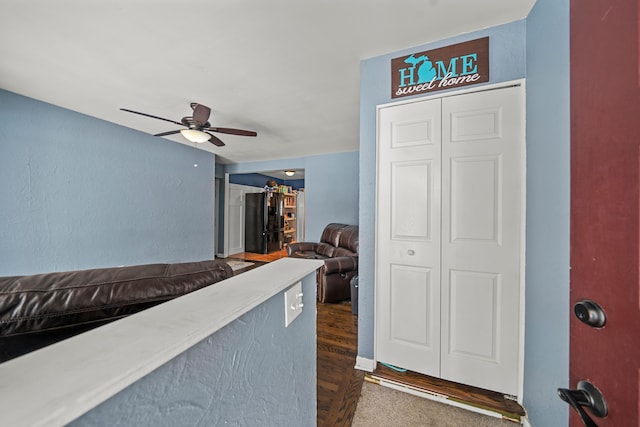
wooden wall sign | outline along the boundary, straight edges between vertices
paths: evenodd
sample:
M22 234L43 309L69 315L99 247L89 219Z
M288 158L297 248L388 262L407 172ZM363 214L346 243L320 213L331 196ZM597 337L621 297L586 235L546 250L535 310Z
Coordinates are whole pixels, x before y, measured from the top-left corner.
M392 59L391 63L392 81L392 98L421 94L436 91L481 83L489 81L489 36L478 39L441 48L417 53Z

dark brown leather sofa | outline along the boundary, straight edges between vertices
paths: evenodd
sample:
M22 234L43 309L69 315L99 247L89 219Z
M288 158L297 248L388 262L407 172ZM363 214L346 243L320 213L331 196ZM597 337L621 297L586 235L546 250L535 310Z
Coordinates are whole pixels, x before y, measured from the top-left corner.
M24 276L0 277L0 362L2 362L118 319L215 283L234 275L229 265L219 260L169 264L154 264L50 273Z
M350 280L357 274L359 245L358 226L335 223L330 223L324 229L319 243L307 242L298 242L287 245L288 256L292 257L324 260L324 266L317 271L317 300L324 303L337 302L350 299Z

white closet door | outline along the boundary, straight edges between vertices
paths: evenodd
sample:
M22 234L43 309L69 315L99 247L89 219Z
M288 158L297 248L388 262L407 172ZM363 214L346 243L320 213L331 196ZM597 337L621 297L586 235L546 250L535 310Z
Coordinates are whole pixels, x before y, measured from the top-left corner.
M442 345L441 378L518 396L519 336L521 321L520 307L522 240L524 225L523 216L524 190L524 138L523 91L521 86L449 97L442 100L443 131L442 136L443 177L442 182L443 211L442 216Z
M440 99L431 101L406 104L380 110L378 120L378 168L376 266L376 355L378 360L430 375L439 376L440 352L440 233L441 120Z
M229 184L229 194L228 198L229 202L229 219L227 217L229 233L229 255L244 252L244 245L245 237L244 228L245 216L244 195L246 192L245 186L234 184Z

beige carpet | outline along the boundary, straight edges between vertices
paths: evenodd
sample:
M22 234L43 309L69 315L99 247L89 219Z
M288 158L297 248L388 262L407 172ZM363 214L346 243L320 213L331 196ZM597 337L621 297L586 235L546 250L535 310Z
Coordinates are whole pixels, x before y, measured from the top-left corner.
M460 427L464 426L481 427L518 427L517 423L476 413L392 389L365 381L363 385L361 394L353 420L352 427L370 427L374 426L395 427L421 426L446 427Z

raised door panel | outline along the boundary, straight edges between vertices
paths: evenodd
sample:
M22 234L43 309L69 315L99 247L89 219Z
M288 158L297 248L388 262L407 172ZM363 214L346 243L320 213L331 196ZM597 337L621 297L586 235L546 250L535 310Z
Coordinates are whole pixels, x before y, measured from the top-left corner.
M433 319L433 310L424 310L424 306L431 307L434 303L433 298L434 292L430 269L399 265L392 265L389 292L387 296L390 302L391 313L390 318L390 340L398 344L433 348L434 344L433 329L434 324L439 328L439 319ZM412 323L415 327L406 327ZM439 282L434 285L439 287Z
M451 354L474 358L497 363L497 353L499 320L498 299L501 284L500 275L462 271L451 271L451 294L449 311L451 322L448 348L450 349Z
M419 161L392 162L391 167L391 239L395 241L403 240L412 241L432 241L432 187L430 183L433 179L433 159ZM423 183L416 187L415 183Z
M462 157L451 159L450 226L451 239L452 243L467 242L482 242L499 244L501 232L501 210L502 196L500 184L501 156L497 155L479 157Z
M244 221L245 217L244 212L244 197L245 191L242 187L231 184L229 188L229 254L233 254L243 252L245 239Z
M524 140L522 88L515 87L451 97L443 99L443 170L442 191L443 195L442 274L442 378L513 395L519 395L520 331L521 327L520 294L522 283L523 226Z
M437 375L439 371L440 333L439 329L440 307L440 181L441 169L440 150L441 130L440 100L430 102L406 104L379 110L378 125L378 183L376 265L376 352L377 360L432 375Z
M229 212L230 217L229 220L229 250L230 254L244 252L244 206L236 206L230 205Z

